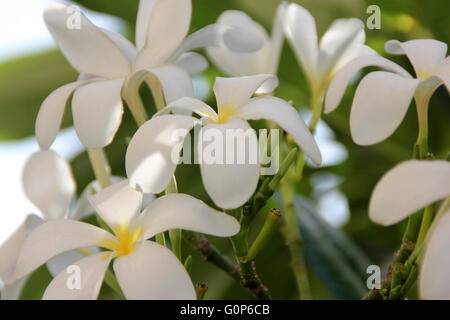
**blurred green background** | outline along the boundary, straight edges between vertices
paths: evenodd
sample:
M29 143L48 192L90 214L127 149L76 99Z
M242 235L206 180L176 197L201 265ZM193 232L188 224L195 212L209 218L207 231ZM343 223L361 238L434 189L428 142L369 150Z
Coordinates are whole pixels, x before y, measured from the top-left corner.
M336 135L335 139L343 144L348 152L348 159L338 165L322 168L307 167L304 178L296 189L305 198L314 198L311 177L318 172L331 173L343 179L338 188L347 196L351 219L341 228L335 229L319 218L313 200L309 203L300 199L297 206L306 248L314 299L358 299L365 291L365 269L368 264L378 264L385 270L400 242L404 223L387 228L374 225L367 217L367 207L372 189L383 173L399 162L410 158L417 135L416 111L413 104L399 129L386 141L370 147L359 147L352 142L349 132L349 112L355 88L355 83L349 88L338 110L323 118ZM323 33L334 19L342 17L357 17L366 22L366 7L376 3L381 9L381 30L366 30L367 38L366 43L382 55L384 42L391 39L405 40L431 37L448 43L450 38L450 25L447 20L450 3L446 0L305 0L296 2L308 9L316 19L319 35ZM76 79L77 74L57 49L0 63L0 141L21 139L34 134L34 123L40 104L51 91L66 83ZM276 299L290 299L296 296L295 282L290 271L288 251L280 234L276 232L255 261L261 277ZM222 11L229 9L243 10L270 31L278 0L193 0L192 31L214 22ZM251 298L248 292L215 267L203 261L198 253L184 245L184 257L190 254L194 257L192 272L193 282L205 281L210 288L205 299L240 299ZM276 94L282 98L293 101L294 107L303 108L308 106L308 86L289 45L285 43L280 62L280 86ZM441 87L432 98L430 109L430 149L437 158L446 158L450 148L450 114L448 93ZM138 0L80 0L75 2L86 8L119 17L127 23L126 36L133 41ZM127 111L119 132L113 144L106 149L111 162L113 174L124 175L124 157L126 146L137 127ZM198 167L181 165L176 171L180 191L191 194L210 202L201 184ZM39 299L51 277L43 266L27 282L22 298ZM86 155L82 153L73 159L72 164L80 192L94 177ZM231 245L227 240L211 238L212 242L229 255ZM412 72L412 68L404 56L390 58ZM210 82L220 74L212 65L205 75ZM261 224L268 210L264 209L255 223L254 230ZM145 86L141 92L150 107L153 103ZM70 126L72 122L70 109L65 113L64 126ZM110 297L110 292L103 287L102 297ZM267 207L278 205L274 199ZM215 103L210 97L208 102L214 107Z

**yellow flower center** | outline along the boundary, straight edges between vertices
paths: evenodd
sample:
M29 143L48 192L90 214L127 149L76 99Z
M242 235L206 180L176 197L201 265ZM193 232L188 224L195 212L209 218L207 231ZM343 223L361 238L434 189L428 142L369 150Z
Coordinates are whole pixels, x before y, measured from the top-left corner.
M131 228L128 226L124 227L118 227L113 230L116 236L116 240L103 239L102 244L107 248L114 252L116 257L123 256L130 254L134 251L134 243L138 240L142 233L142 228Z
M426 71L422 72L418 72L417 74L417 78L423 78L423 81L426 81L430 76L431 75L427 72Z
M240 114L239 113L233 106L223 106L225 107L220 107L218 111L218 120L213 122L218 124L222 124L227 122L231 116L235 116Z

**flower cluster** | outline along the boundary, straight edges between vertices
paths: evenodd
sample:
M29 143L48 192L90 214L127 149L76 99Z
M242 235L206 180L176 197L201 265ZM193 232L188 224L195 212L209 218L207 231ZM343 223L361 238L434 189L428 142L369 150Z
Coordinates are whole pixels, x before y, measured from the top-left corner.
M319 166L323 157L312 134L323 112L328 113L337 108L352 77L363 67L374 66L387 71L373 71L362 79L356 90L350 116L350 129L353 140L360 145L375 144L388 138L401 123L413 98L417 107L419 130L415 153L417 159L401 163L386 174L375 187L369 207L369 217L377 224L391 225L426 207L419 236L410 240L413 245L404 261L399 261L410 276L413 268L420 268L420 291L424 298L450 298L449 279L450 261L441 250L449 240L450 216L450 164L443 160L430 160L428 149L428 103L435 90L443 83L450 92L450 58L446 56L447 44L436 40L387 41L385 48L389 54L406 54L417 73L415 77L400 66L382 57L365 44L364 23L356 18L335 20L319 41L313 16L301 6L284 2L279 5L270 37L264 28L243 12L234 10L223 12L215 23L189 34L192 9L191 0L140 0L134 44L121 35L98 27L81 14L79 29L67 28L68 6L54 2L43 12L46 26L66 58L79 73L78 80L56 89L43 102L36 120L35 131L40 150L29 158L23 172L23 185L26 195L40 210L44 218L31 214L19 229L0 248L0 278L5 285L2 298L18 298L28 275L45 263L54 277L44 292L43 299L96 299L104 282L120 296L130 299L195 299L197 293L189 275L189 259L183 260L180 249L182 234L205 234L232 239L241 286L246 286L246 276L251 273L259 280L252 262L279 215L272 211L249 251L247 235L250 223L278 187L281 179L287 243L298 235L298 227L291 215L292 199L307 156ZM75 132L87 150L96 177L74 203L76 186L70 163L50 149L58 133L67 104L71 104ZM277 71L284 38L289 42L309 83L312 118L308 126L291 103L274 95L278 84ZM188 194L178 193L175 171L183 153L191 150L189 132L199 130L203 140L195 142L195 154L212 153L232 161L200 161L200 179L215 208ZM125 106L129 108L138 126L123 155L127 177L112 176L103 148L112 143L121 124ZM262 165L257 134L252 125L252 120L262 120L269 129L283 131L282 139L265 143L279 146L282 162L275 175L267 177L261 175ZM216 77L213 87L216 101L216 109L196 98L191 77L208 69L208 61L196 49L205 49L208 57L227 77ZM408 277L395 279L395 270L384 291L374 292L372 296L392 298L407 294ZM157 111L150 118L139 93L142 84L150 88ZM76 289L69 285L68 267L75 267L82 272ZM270 298L269 290L260 282L258 289L250 288L257 297ZM292 265L299 285L305 285L300 267ZM434 203L444 199L433 221ZM94 214L95 222L85 219ZM221 135L220 144L213 139ZM237 160L242 153L244 161Z

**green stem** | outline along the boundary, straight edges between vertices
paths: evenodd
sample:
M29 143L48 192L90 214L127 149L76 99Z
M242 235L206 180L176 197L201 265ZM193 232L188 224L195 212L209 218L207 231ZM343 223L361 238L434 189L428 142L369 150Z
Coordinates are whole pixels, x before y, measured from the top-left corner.
M169 230L169 237L173 253L180 261L182 261L181 252L181 246L182 230L178 229L173 229Z
M239 282L240 281L239 272L239 268L227 257L221 254L217 248L204 236L200 234L191 231L183 230L182 236L184 240L188 243L202 255L204 261L207 261L213 264L233 278L235 280Z
M434 214L435 206L436 205L432 204L427 206L424 210L422 221L420 228L419 234L417 238L416 245L417 246L421 245L425 239L427 233L431 225Z
M263 226L248 252L247 259L250 260L254 260L256 256L260 250L265 241L268 239L280 217L280 211L274 208L272 208L269 212L265 221L264 226Z
M110 176L110 169L104 152L102 148L94 149L89 149L88 147L87 151L96 179L99 183L102 189L107 187L111 185Z
M283 234L287 243L291 258L291 266L299 292L299 299L303 300L307 300L311 299L308 275L303 250L303 242L297 220L295 211L293 205L294 191L291 184L285 179L281 184L281 189L284 211L284 217L285 225L283 230Z

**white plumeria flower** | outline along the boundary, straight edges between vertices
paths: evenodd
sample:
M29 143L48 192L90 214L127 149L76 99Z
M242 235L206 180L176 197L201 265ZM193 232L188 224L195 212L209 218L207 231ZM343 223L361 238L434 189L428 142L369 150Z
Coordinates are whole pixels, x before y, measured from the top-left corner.
M31 155L27 161L23 170L22 183L25 194L30 201L43 213L45 219L33 214L28 215L24 222L14 233L0 248L0 277L6 285L1 299L17 299L27 278L16 279L13 277L15 264L20 252L20 248L26 237L34 228L48 220L60 219L67 218L75 193L76 187L71 168L68 162L51 149L46 151L38 152ZM66 254L60 255L46 263L49 270L54 276L66 266L82 257L81 254L72 251Z
M285 14L284 27L285 34L293 48L309 82L312 95L317 99L321 96L334 74L347 63L360 55L370 53L372 50L363 45L365 40L364 23L360 20L355 18L349 19L336 19L322 37L319 42L314 17L304 8L296 4L290 4L287 9Z
M199 200L184 194L169 194L153 201L140 213L143 194L131 187L126 179L109 187L90 197L91 203L101 217L113 231L113 234L90 224L71 220L57 220L48 222L35 229L24 242L16 267L16 279L31 272L51 258L66 251L94 246L102 247L108 250L86 256L74 264L79 267L81 274L81 284L79 290L72 290L66 286L69 275L64 270L51 281L44 294L44 299L97 299L105 273L110 263L114 259L113 267L119 284L127 299L195 299L195 291L188 274L182 264L170 250L148 239L159 233L172 229L185 229L223 237L231 236L239 232L239 223L232 217L209 207Z
M431 39L409 40L402 43L396 40L388 41L385 45L385 50L392 54L406 54L414 68L416 75L416 79L400 66L378 55L361 57L355 59L339 71L331 82L327 92L325 103L325 113L329 113L337 108L344 94L345 90L353 75L362 68L369 66L376 66L391 72L381 71L371 72L362 79L356 90L350 114L350 127L353 140L359 145L370 145L383 141L395 131L402 121L414 96L416 102L419 120L419 130L426 129L428 102L434 92L442 83L450 90L450 58L446 57L447 47L445 43Z
M372 221L385 226L394 224L402 220L420 209L425 207L429 204L433 203L450 195L450 163L446 161L440 160L424 161L426 160L408 160L399 164L386 173L376 185L372 194L369 207L369 216Z
M400 221L428 205L450 196L450 165L449 161L437 160L428 161L420 160L409 160L399 164L384 175L375 188L372 195L369 208L369 217L375 222L382 225L391 225ZM428 299L450 299L450 259L447 253L450 240L450 208L444 208L444 212L439 215L428 232L425 245L425 253L420 270L420 289L422 297Z
M228 10L222 13L216 23L236 26L245 29L252 30L262 38L264 43L261 49L250 53L238 53L222 47L210 47L206 49L208 56L220 70L228 76L244 76L262 74L277 74L280 55L283 42L283 31L282 24L287 6L287 2L283 2L278 6L270 38L267 32L262 26L251 19L245 12L234 10ZM260 94L270 93L271 86L268 84L258 89L257 93Z
M192 80L187 72L196 73L205 69L208 65L202 56L187 51L206 46L221 45L242 51L258 49L261 45L260 40L250 33L227 26L210 25L186 38L190 26L191 12L191 0L141 0L136 25L136 47L121 35L95 26L84 15L80 13L80 28L69 28L66 24L72 13L65 4L52 3L44 12L44 19L48 29L70 63L80 74L78 81L67 84L57 89L48 96L41 106L36 123L36 136L41 149L48 149L52 144L59 130L67 101L73 93L72 110L75 129L81 142L88 148L102 148L111 142L121 122L123 112L122 95L132 107L137 97L126 97L129 87L138 88L142 81L152 78L159 81L167 103L182 97L194 95ZM123 90L126 83L128 90Z
M183 98L168 105L161 112L141 126L131 140L126 153L126 169L131 185L146 193L159 193L165 189L175 171L184 139L189 131L200 122L197 118L184 115L159 115L163 113L183 111L193 112L202 117L203 127L198 135L205 136L214 131L221 134L223 144L219 148L224 147L222 155L227 158L225 147L229 143L235 143L227 138L227 132L231 132L238 139L249 138L250 142L257 141L256 134L246 120L271 119L292 136L294 140L311 159L319 165L321 161L321 154L309 130L296 110L284 100L270 96L250 98L266 82L277 84L276 75L259 75L254 76L231 78L216 78L214 88L218 109L218 113L201 101L191 98ZM199 162L203 183L209 195L218 206L225 209L237 208L245 203L255 191L259 179L260 167L259 158L252 162L248 160L253 156L249 146L246 150L236 150L245 154L245 163L209 163L205 161ZM198 143L198 150L201 155L208 146Z

